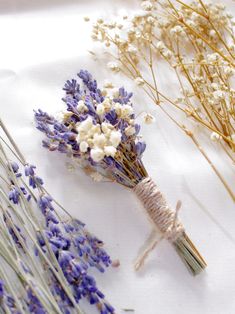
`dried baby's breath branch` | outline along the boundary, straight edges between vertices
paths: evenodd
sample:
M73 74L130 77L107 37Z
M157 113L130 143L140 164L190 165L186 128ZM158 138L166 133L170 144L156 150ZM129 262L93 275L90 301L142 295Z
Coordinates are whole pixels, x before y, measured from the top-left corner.
M92 38L96 41L104 42L107 51L110 51L115 61L108 63L108 67L114 72L120 71L141 87L155 104L166 113L165 106L171 106L182 114L175 116L172 112L167 114L184 132L185 130L182 113L185 113L187 120L198 124L203 132L208 135L215 145L220 146L230 160L234 163L235 159L235 91L234 87L235 67L235 50L234 23L231 15L227 13L223 5L214 3L208 4L201 0L189 3L179 0L173 1L167 0L153 1L141 1L142 11L129 17L124 16L122 21L110 22L99 19L93 26ZM179 83L180 94L176 99L161 92L159 88L159 69L157 72L157 65L160 61L168 67ZM235 201L235 193L210 159L192 130L185 132L206 159L234 201ZM186 122L188 130L191 126Z

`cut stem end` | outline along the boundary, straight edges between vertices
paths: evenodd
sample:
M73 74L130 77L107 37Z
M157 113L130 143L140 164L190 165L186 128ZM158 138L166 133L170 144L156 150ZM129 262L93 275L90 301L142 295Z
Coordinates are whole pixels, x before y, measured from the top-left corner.
M176 250L181 258L188 268L189 270L194 276L200 273L205 269L207 265L205 261L196 248L190 239L185 232L184 232L181 237L178 238L173 244Z

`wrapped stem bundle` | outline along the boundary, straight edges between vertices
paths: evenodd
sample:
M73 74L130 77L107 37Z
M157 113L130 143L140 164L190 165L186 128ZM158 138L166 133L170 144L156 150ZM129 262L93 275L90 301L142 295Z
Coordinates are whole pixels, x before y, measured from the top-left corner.
M136 122L133 107L130 101L132 94L127 92L123 88L112 90L112 94L106 90L102 91L97 87L97 83L88 71L81 70L78 75L85 87L81 88L76 79L66 82L64 89L66 94L63 99L67 106L67 111L63 116L63 120L59 121L41 110L34 113L38 129L46 134L47 138L43 142L43 146L52 151L57 150L66 154L81 165L83 169L94 177L97 173L134 191L142 203L155 228L161 232L162 236L171 242L192 273L197 274L205 268L206 264L186 234L183 226L177 217L177 210L173 212L154 182L148 175L142 161L142 155L147 145L139 137L140 126ZM157 244L154 242L135 268L139 268L150 250Z
M96 268L102 272L111 264L111 259L103 248L103 242L89 232L81 221L74 218L62 207L51 196L46 190L42 179L37 175L35 165L28 164L3 123L0 119L0 246L0 313L25 314L23 313L42 314L56 313L61 314L85 314L80 305L81 299L87 299L89 303L97 307L99 314L114 314L114 308L106 301L102 292L98 289L95 279L90 273L91 268Z

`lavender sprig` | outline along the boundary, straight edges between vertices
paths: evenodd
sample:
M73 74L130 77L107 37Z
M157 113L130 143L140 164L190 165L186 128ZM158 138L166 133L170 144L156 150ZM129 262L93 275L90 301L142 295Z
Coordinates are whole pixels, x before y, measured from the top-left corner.
M25 162L23 155L19 151L2 121L0 121L0 125L6 138L0 142L0 156L1 178L3 183L0 187L0 217L0 234L2 234L0 241L0 259L3 267L10 267L12 275L17 277L22 297L18 301L18 289L7 284L6 288L10 294L14 295L16 310L10 313L73 313L83 313L79 306L80 300L84 298L96 306L99 312L105 314L114 313L113 307L104 299L104 295L98 288L95 280L90 274L90 268L96 268L102 272L111 264L110 258L103 248L103 242L88 232L83 223L64 212L62 218L59 212L57 202L45 191L43 180L36 174L36 167ZM12 161L12 157L17 157L19 162ZM3 272L0 272L0 276L4 281ZM23 167L19 165L22 161ZM5 291L2 284L2 291Z

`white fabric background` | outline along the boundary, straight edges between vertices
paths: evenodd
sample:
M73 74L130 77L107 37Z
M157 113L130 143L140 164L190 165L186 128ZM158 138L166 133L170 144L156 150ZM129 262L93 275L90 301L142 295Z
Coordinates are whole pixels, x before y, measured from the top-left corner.
M121 264L120 269L110 269L104 276L97 275L99 284L112 304L117 308L117 313L126 313L121 309L132 308L135 314L212 314L235 314L235 210L234 205L219 181L204 159L187 138L139 92L135 90L136 111L147 110L156 116L156 124L149 126L143 126L142 132L147 143L147 148L144 158L145 165L173 206L181 198L183 205L180 216L189 234L208 263L208 270L194 279L189 274L173 249L166 241L162 241L150 257L142 271L135 273L133 269L133 263L140 247L151 230L149 223L134 195L129 191L115 184L95 183L81 172L71 173L66 169L66 159L60 155L49 153L40 146L42 135L33 127L33 109L41 108L52 113L57 112L64 107L60 99L63 94L61 88L65 80L72 77L82 68L92 71L101 82L109 77L109 72L99 63L92 61L86 50L93 48L90 38L90 26L82 20L84 15L101 16L118 13L119 9L134 10L137 6L137 1L59 0L0 0L0 37L1 41L0 58L0 113L28 160L37 165L39 173L44 179L49 190L71 213L85 222L92 231L106 242L106 247L114 259L119 257ZM210 143L204 142L209 151L210 155L232 184L234 180L234 171L225 159L217 159L217 153ZM162 83L166 90L173 89L173 85L169 86L166 73ZM235 14L233 0L224 1ZM114 81L124 83L122 79L115 77ZM124 84L131 88L132 84L128 82ZM89 307L88 313L94 313Z

